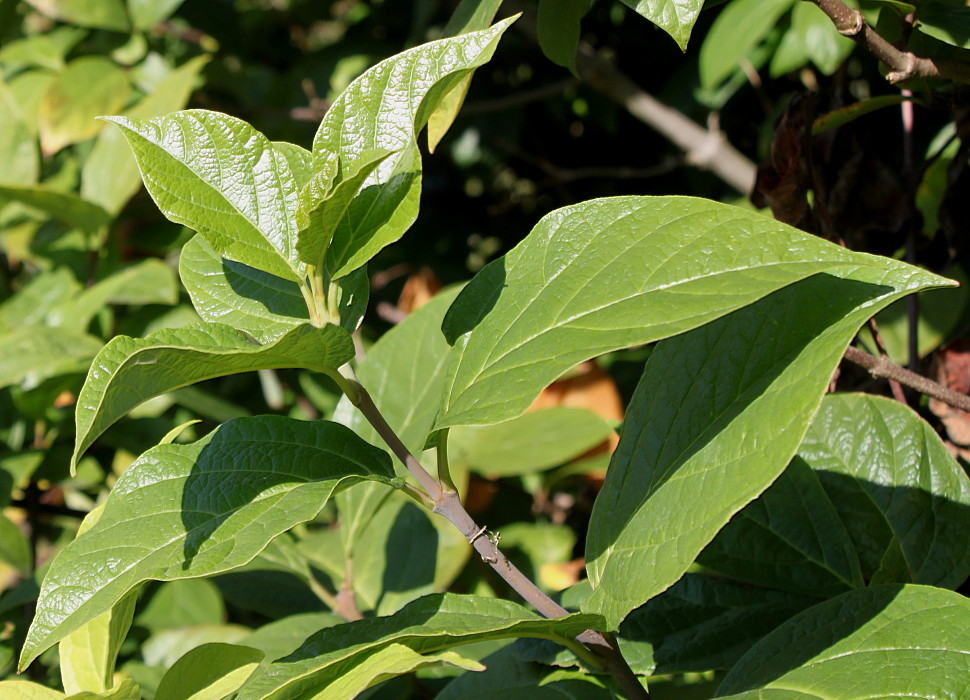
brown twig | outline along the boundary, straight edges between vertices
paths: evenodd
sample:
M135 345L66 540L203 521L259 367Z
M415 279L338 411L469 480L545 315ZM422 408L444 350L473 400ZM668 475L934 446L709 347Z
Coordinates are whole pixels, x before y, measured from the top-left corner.
M849 7L841 0L810 0L815 4L827 15L841 34L853 40L890 68L886 79L893 84L917 78L938 77L945 78L961 83L970 83L970 64L954 60L919 57L908 51L901 50L889 42L879 34L867 23L859 10Z
M849 346L843 357L851 362L867 369L872 376L894 380L921 393L941 401L951 406L964 411L970 412L970 396L957 392L927 378L896 365L886 358L877 357Z

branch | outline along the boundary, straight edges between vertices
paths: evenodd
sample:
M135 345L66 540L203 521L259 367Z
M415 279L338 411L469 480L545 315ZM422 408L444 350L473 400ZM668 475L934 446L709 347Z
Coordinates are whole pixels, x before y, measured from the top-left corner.
M845 353L844 358L868 370L873 377L879 377L894 380L921 393L939 400L951 406L964 411L970 412L970 396L957 392L927 378L896 365L886 358L876 357L850 346Z
M887 79L890 83L898 83L917 78L936 77L945 78L961 83L970 83L970 64L959 61L919 57L910 52L901 50L890 43L880 35L867 23L859 10L849 7L841 0L810 0L815 4L827 15L841 34L855 41L889 68Z
M510 561L497 546L499 538L484 527L480 527L463 506L457 492L452 488L445 488L426 471L390 427L364 387L355 380L341 375L341 388L346 388L345 393L411 474L427 492L433 503L432 511L446 518L460 531L487 564L525 600L547 618L556 618L568 615L568 611L543 592ZM576 638L601 659L605 670L612 674L629 697L634 700L649 700L649 696L618 650L618 645L596 631L587 630Z

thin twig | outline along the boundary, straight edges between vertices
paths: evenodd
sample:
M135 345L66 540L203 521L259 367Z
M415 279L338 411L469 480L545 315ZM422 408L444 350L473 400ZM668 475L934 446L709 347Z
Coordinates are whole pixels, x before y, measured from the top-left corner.
M867 23L859 10L849 7L841 0L810 0L815 4L827 15L840 33L856 42L878 59L887 65L889 71L886 77L890 83L899 83L916 78L937 77L949 79L959 83L970 83L970 64L955 60L919 57L908 51L901 50L889 42L879 34Z
M850 346L845 353L844 358L868 370L873 377L892 379L921 393L941 401L951 406L964 411L970 412L970 396L957 392L927 378L896 365L886 358L879 358Z

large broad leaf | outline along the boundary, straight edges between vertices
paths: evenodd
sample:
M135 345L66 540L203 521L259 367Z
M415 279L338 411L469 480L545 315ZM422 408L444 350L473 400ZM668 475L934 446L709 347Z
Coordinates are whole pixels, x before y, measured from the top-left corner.
M45 326L28 326L0 335L0 387L24 382L32 387L40 384L43 380L59 375L83 372L89 361L101 348L101 341L89 335L69 332Z
M59 639L105 611L144 581L192 578L228 571L248 563L279 534L316 516L337 489L366 478L395 484L389 458L342 426L326 422L303 422L279 417L265 416L229 421L203 439L187 445L161 445L146 452L127 469L112 490L97 525L67 546L56 558L44 578L35 618L28 633L20 663L21 669Z
M703 0L621 0L629 7L667 32L677 43L680 48L685 51L695 22L703 6Z
M81 196L86 200L98 204L111 213L116 215L141 186L138 169L122 132L117 129L103 129L98 135L91 152L84 161L81 173ZM159 116L183 108L187 101L200 72L209 60L209 56L197 56L173 71L152 88L151 92L123 114L128 118L147 118ZM153 1L152 6L164 5L164 3Z
M953 592L917 585L886 585L850 592L802 612L763 639L736 664L719 687L717 696L741 699L769 698L781 700L813 698L836 698L843 700L896 697L945 698L965 697L970 687L970 600Z
M263 653L253 648L223 643L210 643L199 646L182 656L164 675L155 694L155 700L204 700L227 697L241 687L263 659Z
M776 25L779 18L795 4L795 0L735 0L723 8L701 46L699 57L699 71L701 86L708 89L713 89L732 72L751 50L755 48Z
M426 654L457 645L496 639L533 636L556 640L566 644L574 644L574 637L589 628L596 628L603 621L599 616L578 614L552 620L541 618L520 605L504 600L447 594L428 596L413 602L391 617L366 619L325 629L312 636L294 653L273 663L265 675L253 678L239 694L238 700L255 700L326 696L325 689L340 677L358 667L371 655L393 644L400 644L420 654Z
M161 329L140 340L122 335L111 340L95 358L79 396L76 414L77 435L72 469L85 449L112 424L133 408L157 395L210 378L259 369L302 368L331 373L354 356L353 342L348 332L332 323L319 328L309 325L299 326L272 343L260 346L243 333L220 324L198 324L177 329Z
M135 156L149 192L164 215L175 223L183 224L200 233L221 256L296 282L303 280L303 265L296 253L296 213L299 190L310 178L310 154L290 144L272 142L244 121L223 114L201 110L189 110L151 119L107 118L122 128Z
M791 461L846 347L866 318L904 294L942 282L938 277L887 259L868 258L873 266L846 267L800 281L722 319L659 344L650 357L626 415L623 434L594 507L587 543L587 567L594 590L583 609L604 614L614 629L628 613L673 584L735 513L765 490Z
M508 19L486 30L440 40L416 47L379 63L354 81L335 101L326 114L314 139L313 154L337 153L343 170L358 171L355 162L370 157L376 148L399 153L386 159L367 181L335 233L327 255L328 268L333 278L342 277L365 263L381 249L400 238L416 218L420 193L421 158L415 138L442 99L472 70L490 59L502 34L512 21Z
M72 61L52 82L40 103L39 112L39 122L42 150L48 157L65 146L88 139L96 135L104 125L95 119L98 115L115 114L124 107L130 93L130 85L124 71L108 59L96 56L86 56Z
M441 413L435 428L502 422L523 412L545 386L582 361L613 350L651 342L693 329L749 304L782 287L822 271L851 265L878 275L884 269L896 269L903 280L917 274L914 269L867 255L854 253L749 211L705 200L682 197L621 197L589 201L561 209L544 217L526 239L503 258L486 266L462 292L444 320L443 332L453 344ZM939 284L939 278L927 275L920 284Z

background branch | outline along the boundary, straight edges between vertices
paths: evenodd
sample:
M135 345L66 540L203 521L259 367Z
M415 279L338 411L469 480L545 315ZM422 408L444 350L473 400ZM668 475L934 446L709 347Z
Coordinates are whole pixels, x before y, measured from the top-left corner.
M890 379L961 410L970 412L970 396L957 392L927 378L896 365L886 358L882 358L874 356L850 346L845 353L844 358L868 370L872 376Z

